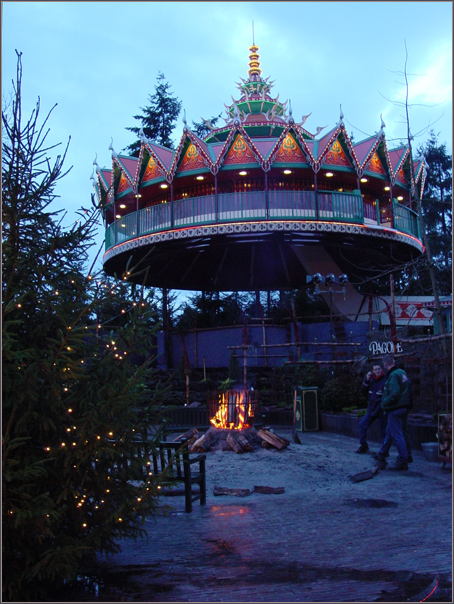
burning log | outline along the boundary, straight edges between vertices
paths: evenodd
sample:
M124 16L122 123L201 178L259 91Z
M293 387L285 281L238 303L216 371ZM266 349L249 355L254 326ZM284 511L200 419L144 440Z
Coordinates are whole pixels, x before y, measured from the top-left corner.
M210 422L215 428L222 429L231 429L240 430L244 428L252 428L258 409L258 395L255 391L240 389L233 389L225 391L216 391L207 397L207 411Z

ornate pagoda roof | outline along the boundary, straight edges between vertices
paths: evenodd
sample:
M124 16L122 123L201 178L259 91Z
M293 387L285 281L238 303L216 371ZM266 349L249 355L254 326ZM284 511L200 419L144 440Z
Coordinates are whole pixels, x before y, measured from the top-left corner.
M229 105L225 104L225 126L214 128L208 120L204 120L209 130L203 140L189 129L185 115L183 133L175 150L170 149L149 140L141 133L142 142L138 158L115 153L112 140L110 148L112 152L112 170L100 169L95 160L97 178L92 177L99 202L108 190L108 202L113 200L113 196L130 191L137 192L140 187L162 180L171 183L175 177L195 171L208 171L215 175L229 164L229 154L234 145L241 145L244 150L244 165L257 164L263 171L269 171L273 165L296 162L302 167L306 166L316 173L324 168L349 170L360 178L366 173L387 179L392 186L396 185L411 190L419 183L422 195L426 169L424 159L413 162L416 183L412 183L412 169L409 149L405 144L389 150L384 131L385 125L382 118L380 129L373 135L359 142L353 142L347 131L343 120L344 116L341 106L338 122L329 131L322 134L327 126L317 127L313 135L304 126L311 113L304 115L298 123L294 118L290 101L282 101L270 93L274 84L269 77L263 79L257 46L253 44L249 49L249 67L246 78L237 83L239 94ZM116 178L116 171L121 173L121 179ZM293 156L288 151L290 146L293 150Z

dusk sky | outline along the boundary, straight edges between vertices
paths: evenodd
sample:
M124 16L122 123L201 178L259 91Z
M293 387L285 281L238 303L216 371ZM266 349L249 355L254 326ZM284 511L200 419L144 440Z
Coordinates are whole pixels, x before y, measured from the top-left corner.
M91 204L93 159L97 156L99 166L111 166L110 140L118 154L136 139L125 127L140 125L133 117L148 104L148 96L153 94L158 72L162 72L186 112L187 124L224 113L224 105L239 97L236 83L247 76L249 48L252 43L252 22L264 77L274 80L272 94L284 101L290 98L295 121L312 112L304 127L314 134L318 126L334 127L339 118L341 104L348 132L354 134L356 143L379 130L381 113L386 124L385 135L391 149L407 136L403 108L393 103L404 100L405 92L403 75L407 46L411 129L417 147L427 139L430 128L440 134L439 139L452 154L452 2L7 2L2 2L2 104L10 98L17 61L15 49L23 53L23 109L27 118L40 96L42 117L58 102L50 120L50 143L65 142L72 137L66 164L74 168L58 186L56 207L68 209L68 224L75 220L77 208ZM172 138L178 142L183 132L183 110ZM99 243L104 238L100 228Z

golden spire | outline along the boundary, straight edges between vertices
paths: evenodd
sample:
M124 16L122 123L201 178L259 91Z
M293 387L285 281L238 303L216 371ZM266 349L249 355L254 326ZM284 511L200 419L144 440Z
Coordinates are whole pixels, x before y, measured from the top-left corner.
M259 78L262 71L260 68L260 55L256 52L260 49L253 44L249 49L251 54L249 56L249 68L248 73L251 80ZM252 77L256 75L256 78Z
M254 24L252 21L253 44L249 49L251 54L249 56L249 68L248 72L250 80L254 80L259 79L262 72L260 68L260 55L256 52L260 49L255 45L254 36Z

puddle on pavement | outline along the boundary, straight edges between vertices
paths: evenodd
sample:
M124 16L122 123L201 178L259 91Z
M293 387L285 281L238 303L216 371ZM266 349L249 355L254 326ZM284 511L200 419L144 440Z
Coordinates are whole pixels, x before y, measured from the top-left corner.
M386 571L378 569L367 571L353 568L319 567L294 561L286 563L275 561L253 560L239 560L223 569L222 577L216 570L199 578L194 568L190 573L183 560L177 566L173 560L171 567L160 563L148 565L128 565L113 568L110 572L107 567L100 568L98 573L80 577L79 589L67 592L61 602L120 602L124 601L149 602L176 601L173 597L189 589L195 597L198 587L205 588L210 585L219 588L233 580L237 589L242 586L249 589L251 585L271 586L280 584L299 585L303 591L308 584L318 581L328 582L332 580L339 590L339 581L348 583L352 581L384 583L390 585L373 601L378 602L403 602L407 601L452 602L451 593L452 587L451 576L434 576L427 573L417 573L410 571ZM222 540L212 540L215 547L230 553L230 543ZM224 573L228 571L229 576L227 581Z
M368 499L355 499L348 502L347 501L347 505L350 505L354 507L363 508L395 508L399 506L397 502L380 499L366 498Z

